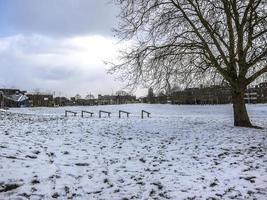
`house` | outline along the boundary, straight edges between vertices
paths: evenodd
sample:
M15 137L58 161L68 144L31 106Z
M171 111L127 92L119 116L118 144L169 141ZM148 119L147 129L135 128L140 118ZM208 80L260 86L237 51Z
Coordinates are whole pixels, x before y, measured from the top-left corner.
M67 106L74 105L72 103L68 98L64 97L56 97L55 96L54 101L55 106Z
M115 104L115 96L113 95L100 95L99 93L98 97L98 101L97 99L99 105L104 105Z
M142 96L144 97L139 97L138 101L140 102L138 103L148 103L148 99L147 96Z
M37 93L27 93L26 96L27 96L29 101L29 105L32 107L50 107L54 106L54 102L53 95L51 94L39 93L39 92Z
M223 104L230 103L232 100L231 90L228 86L224 86L214 85L216 86L205 87L201 86L200 88L187 88L184 90L173 91L172 96L171 94L172 103L175 104Z
M258 103L267 103L267 81L266 81L264 82L263 82L256 86L258 91L257 90L258 94Z
M224 86L215 85L215 86L206 87L192 88L187 88L184 90L178 90L176 91L174 90L171 96L172 102L174 104L224 104L231 103L232 101L232 95L231 88L227 86L228 85ZM245 92L244 99L246 103L267 103L267 82L263 82L255 86L248 87Z
M72 105L83 106L88 106L97 105L97 101L94 97L94 96L90 94L91 95L88 95L84 98L80 97L82 96L78 94L75 96L70 98L70 102L71 100Z
M0 106L1 108L8 107L24 107L28 106L28 97L25 95L26 91L21 91L18 89L0 89Z
M136 97L137 96L133 96L131 95L128 94L124 95L98 95L98 99L97 101L99 105L103 105L116 104L122 104L133 103L137 102Z
M258 87L249 87L251 88L247 88L244 96L244 99L246 103L258 103Z

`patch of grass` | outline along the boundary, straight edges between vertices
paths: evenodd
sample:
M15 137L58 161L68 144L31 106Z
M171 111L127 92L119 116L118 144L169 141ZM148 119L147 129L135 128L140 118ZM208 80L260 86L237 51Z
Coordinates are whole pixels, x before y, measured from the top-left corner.
M8 184L1 184L0 187L0 194L2 192L6 192L16 189L21 186L22 185L20 185L16 183L10 183Z

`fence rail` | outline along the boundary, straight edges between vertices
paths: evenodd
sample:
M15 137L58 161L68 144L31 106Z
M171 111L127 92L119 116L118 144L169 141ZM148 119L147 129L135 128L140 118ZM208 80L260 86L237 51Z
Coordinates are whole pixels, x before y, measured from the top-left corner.
M67 114L70 113L72 113L75 117L77 114L77 112L66 110L65 111L65 117L67 117Z
M142 120L144 117L144 113L147 114L147 117L150 117L150 114L152 114L144 110L142 110L141 112L141 116Z
M92 117L94 113L92 112L82 110L81 113L81 117L84 117L84 113L86 113L90 114L91 118Z
M119 110L119 118L121 118L121 114L124 113L127 115L127 119L129 116L130 112Z
M109 115L107 116L110 117L111 113L111 112L100 110L99 113L99 118L101 118L101 113L105 113Z
M111 112L102 110L99 110L99 118L103 117L102 116L102 114L107 114L109 118L111 116ZM141 117L143 120L145 115L149 118L151 114L150 112L143 110L141 110ZM85 113L90 114L90 117L93 117L94 113L89 111L81 110L81 117L83 118L85 115ZM122 114L126 114L127 118L129 118L129 116L131 113L126 111L120 110L119 111L119 118L123 117L122 116ZM68 115L68 113L73 114L75 116L77 116L77 112L72 111L68 110L65 110L65 117L69 116Z

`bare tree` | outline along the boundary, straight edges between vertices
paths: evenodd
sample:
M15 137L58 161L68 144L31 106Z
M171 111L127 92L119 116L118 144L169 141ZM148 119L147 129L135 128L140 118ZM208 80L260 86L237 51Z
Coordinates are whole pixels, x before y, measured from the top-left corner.
M127 96L128 94L126 91L120 90L116 92L116 95L119 96Z
M91 94L86 95L85 99L88 100L90 100L95 99L94 95L90 93Z
M130 48L123 50L120 55L121 63L114 64L110 71L112 73L119 73L124 80L128 80L128 85L142 84L148 86L161 87L170 87L170 84L180 83L222 81L227 81L232 89L232 93L234 116L234 125L239 126L252 127L246 108L244 98L245 88L256 79L267 72L267 0L113 0L121 9L119 16L120 20L119 26L115 31L117 35L123 40L130 40L131 44Z

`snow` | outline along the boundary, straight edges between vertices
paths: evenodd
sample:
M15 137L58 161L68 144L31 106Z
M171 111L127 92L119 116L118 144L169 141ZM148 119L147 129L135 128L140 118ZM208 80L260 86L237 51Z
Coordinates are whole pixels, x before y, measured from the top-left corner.
M248 105L248 111L254 124L266 128L260 129L237 128L233 126L232 105L211 105L207 106L197 105L160 105L130 104L126 105L75 107L41 108L23 108L0 111L0 199L105 199L109 200L132 199L267 199L267 105ZM111 112L111 117L98 118L98 110L105 110ZM95 113L91 119L89 115L83 118L79 117L81 110L91 111ZM119 109L131 112L130 117L123 116L120 120L118 116ZM78 116L72 116L64 117L64 110L78 111ZM141 110L145 110L151 113L151 118L141 119Z

